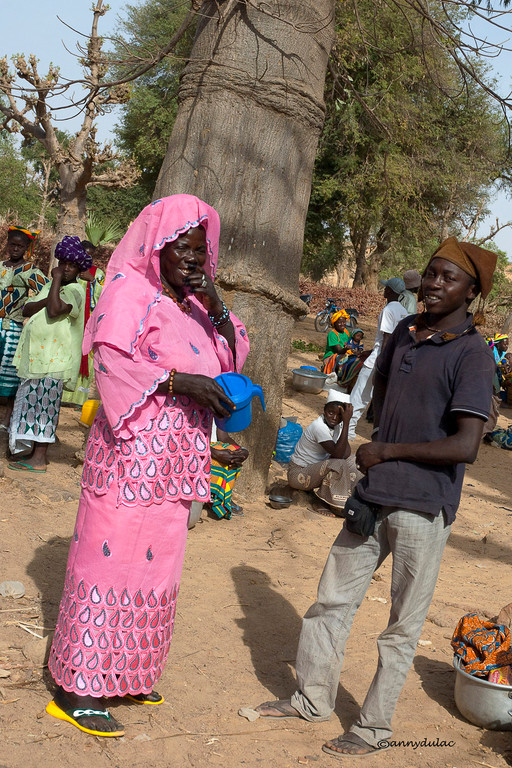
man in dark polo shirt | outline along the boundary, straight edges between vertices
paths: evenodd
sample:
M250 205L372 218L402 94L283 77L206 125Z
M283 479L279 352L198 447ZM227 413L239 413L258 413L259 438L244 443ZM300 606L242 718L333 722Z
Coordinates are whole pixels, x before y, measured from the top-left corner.
M465 464L475 461L490 404L494 366L492 353L475 328L468 306L480 292L484 300L491 287L497 255L473 245L450 238L442 243L425 269L422 280L424 313L401 320L377 361L374 394L375 428L372 441L357 450L356 462L365 475L356 488L360 503L376 505L374 532L367 536L355 535L345 525L332 546L319 586L317 601L304 616L296 663L298 689L289 700L267 702L256 708L263 717L301 717L312 722L328 720L334 707L346 642L356 610L362 602L374 572L391 552L393 558L390 621L378 638L379 664L358 718L348 732L324 744L323 750L338 757L369 755L386 747L391 735L391 719L413 657L432 597L444 548L460 500Z

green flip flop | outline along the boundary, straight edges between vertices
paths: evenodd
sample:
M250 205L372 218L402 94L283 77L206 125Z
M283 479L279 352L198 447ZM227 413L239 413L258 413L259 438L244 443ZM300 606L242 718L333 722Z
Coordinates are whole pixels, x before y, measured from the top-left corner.
M19 461L20 462L9 463L7 468L15 471L19 471L37 473L46 473L47 469L39 469L35 468L30 464L25 462Z

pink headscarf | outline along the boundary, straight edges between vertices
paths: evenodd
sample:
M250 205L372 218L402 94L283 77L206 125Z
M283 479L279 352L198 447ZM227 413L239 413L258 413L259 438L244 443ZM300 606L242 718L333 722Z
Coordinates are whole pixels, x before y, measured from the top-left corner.
M219 215L213 208L192 195L180 194L160 199L146 206L129 228L112 255L107 269L105 285L95 309L85 329L83 351L86 355L92 348L94 343L103 342L132 355L151 307L159 298L161 289L159 253L166 243L175 240L180 234L200 225L205 228L208 256L203 269L214 279L217 265L220 225Z

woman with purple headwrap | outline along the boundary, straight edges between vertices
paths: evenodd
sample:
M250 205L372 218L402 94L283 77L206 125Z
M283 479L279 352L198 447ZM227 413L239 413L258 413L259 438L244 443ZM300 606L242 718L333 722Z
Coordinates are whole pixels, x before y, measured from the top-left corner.
M21 381L16 397L9 432L9 447L13 457L22 456L25 460L12 461L8 466L12 470L42 473L46 471L48 445L54 442L63 388L74 390L80 366L85 296L84 288L76 283L77 275L91 266L92 260L82 246L78 237L65 236L56 246L55 256L59 263L52 271L52 281L43 287L36 299L26 302L22 316L30 318L23 329L13 361Z

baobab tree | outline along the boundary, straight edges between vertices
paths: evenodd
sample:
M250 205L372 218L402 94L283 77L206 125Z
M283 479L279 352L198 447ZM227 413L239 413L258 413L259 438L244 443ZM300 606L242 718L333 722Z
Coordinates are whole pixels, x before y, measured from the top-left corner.
M46 74L40 74L36 55L14 57L14 71L11 71L6 57L0 59L0 92L8 99L0 101L1 128L12 133L20 133L25 139L38 141L45 150L48 165L59 172L59 205L55 241L70 233L83 237L85 233L87 189L95 185L112 188L126 187L134 183L137 173L134 163L116 152L110 143L100 144L97 140L96 118L112 105L122 103L128 96L127 88L121 84L106 88L100 88L108 73L111 62L103 49L103 41L98 32L99 21L109 8L101 0L97 0L92 9L93 16L92 27L85 46L76 45L85 76L80 83L84 90L79 101L66 106L82 113L82 122L77 132L70 138L56 128L53 115L62 108L53 104L74 84L61 76L59 68L51 64Z

